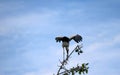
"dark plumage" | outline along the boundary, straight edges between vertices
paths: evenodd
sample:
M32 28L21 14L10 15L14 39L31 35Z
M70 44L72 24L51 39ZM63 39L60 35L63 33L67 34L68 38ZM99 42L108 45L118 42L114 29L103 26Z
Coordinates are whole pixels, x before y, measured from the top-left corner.
M73 36L69 38L65 36L63 37L57 37L55 38L56 42L62 42L60 41L65 42L69 42L73 39L76 43L80 43L78 42L82 41L82 37L81 36L77 34L78 35Z

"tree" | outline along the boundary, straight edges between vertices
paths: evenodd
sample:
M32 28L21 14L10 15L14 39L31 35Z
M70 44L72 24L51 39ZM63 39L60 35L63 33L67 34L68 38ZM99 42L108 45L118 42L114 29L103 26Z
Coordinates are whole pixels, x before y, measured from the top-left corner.
M83 53L84 52L80 49L83 47L82 44L81 45L77 45L65 59L62 60L64 61L60 61L60 65L58 70L56 74L57 75L72 75L79 74L80 75L89 73L88 72L88 68L89 70L88 64L90 63L83 63L80 65L77 64L77 65L68 69L69 68L66 68L67 63L68 65L68 59L70 62L70 57L71 57L73 53L77 53L77 55L79 55Z

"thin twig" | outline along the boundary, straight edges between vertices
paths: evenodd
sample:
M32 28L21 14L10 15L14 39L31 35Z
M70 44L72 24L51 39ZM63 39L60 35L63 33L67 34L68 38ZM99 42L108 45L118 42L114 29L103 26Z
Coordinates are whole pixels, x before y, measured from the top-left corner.
M76 49L72 49L74 50L67 56L65 60L64 59L62 63L61 61L61 65L57 73L57 75L62 74L58 72L60 72L60 71L63 67L66 62L67 64L67 62L69 58L72 54L79 46L78 44L75 48Z

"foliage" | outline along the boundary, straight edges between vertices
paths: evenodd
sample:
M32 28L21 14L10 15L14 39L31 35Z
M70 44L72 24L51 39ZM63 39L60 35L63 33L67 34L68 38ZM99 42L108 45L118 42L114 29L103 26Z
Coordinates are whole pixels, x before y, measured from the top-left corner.
M61 62L60 60L61 65L60 65L58 70L57 75L72 75L79 74L80 75L89 73L88 72L88 68L89 70L88 64L90 63L84 63L80 65L82 66L78 65L77 66L67 69L66 66L68 63L68 61L71 55L75 52L79 55L84 52L81 50L82 46L83 45L77 45L73 51L68 55L69 56L65 58L67 59L65 59ZM61 72L61 70L62 70L62 71Z
M89 67L87 67L88 63L83 63L82 66L77 65L76 67L70 68L70 70L67 70L63 72L61 74L63 73L63 75L75 75L77 72L79 75L84 74L86 73L87 75Z

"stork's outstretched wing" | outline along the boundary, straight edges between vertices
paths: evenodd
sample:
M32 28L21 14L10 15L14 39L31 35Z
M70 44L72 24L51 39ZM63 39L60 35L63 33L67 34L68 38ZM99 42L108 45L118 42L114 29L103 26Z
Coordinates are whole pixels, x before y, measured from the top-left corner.
M80 43L78 42L82 41L82 37L81 36L77 34L77 35L70 37L70 41L71 40L73 39L75 42Z
M61 42L63 38L64 37L57 37L55 38L56 42Z

